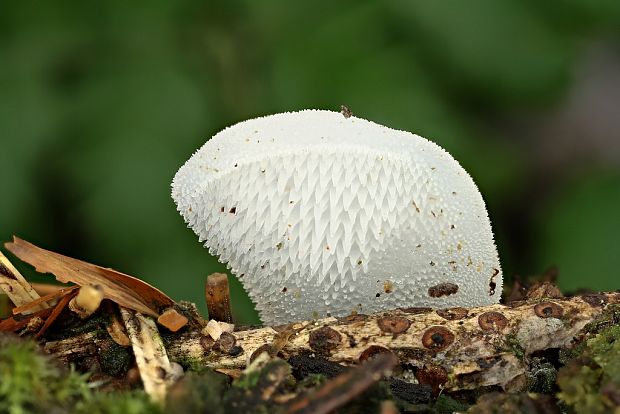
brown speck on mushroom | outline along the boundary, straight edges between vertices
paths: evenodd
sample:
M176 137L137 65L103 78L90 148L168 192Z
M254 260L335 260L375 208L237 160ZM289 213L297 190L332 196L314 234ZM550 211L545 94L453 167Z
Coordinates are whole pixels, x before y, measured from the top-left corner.
M430 266L435 266L435 262L434 261L430 261L429 265L430 263Z
M487 331L491 330L494 331L502 331L507 326L508 322L507 318L499 312L491 311L479 315L478 319L478 323L481 329Z
M459 287L457 284L446 282L447 283L442 283L428 288L428 295L434 298L437 298L454 294L458 292Z
M453 343L455 337L453 333L445 327L439 326L433 326L425 331L422 338L422 343L425 348L432 350L436 352L439 352L445 349Z
M351 110L346 106L345 105L341 105L340 108L340 113L347 119L354 115L353 114Z
M383 289L386 294L392 293L394 288L393 282L392 282L389 280L385 280L383 283Z
M281 250L283 246L283 244L284 243L280 242L276 245L277 250Z
M287 291L287 287L283 287L281 292L284 293L288 292Z
M236 207L232 207L229 211L230 214L236 214Z
M419 214L420 210L416 202L414 201L416 200L412 201L412 205L415 207L416 211L417 212L418 212Z
M222 206L220 209L220 213L221 211L222 213L225 211L225 207Z
M495 268L493 268L493 273L490 279L489 286L489 295L491 296L495 294L496 285L495 278L499 273L499 269Z

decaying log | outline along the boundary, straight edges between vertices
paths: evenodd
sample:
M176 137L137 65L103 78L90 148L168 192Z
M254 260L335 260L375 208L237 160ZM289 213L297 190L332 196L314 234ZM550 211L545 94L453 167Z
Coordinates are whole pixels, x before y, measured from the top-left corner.
M336 363L352 365L381 353L394 353L402 367L416 367L416 376L420 382L449 391L478 388L485 386L500 386L506 390L518 390L524 387L528 356L540 351L568 346L584 327L601 315L607 306L620 303L620 293L601 293L568 298L541 299L534 301L517 303L510 306L498 305L466 309L460 308L437 310L422 308L401 309L372 315L353 315L342 318L329 318L282 327L269 327L239 331L225 335L216 341L196 330L186 329L166 338L167 353L172 361L198 363L218 369L240 369L245 367L253 354L273 350L285 359L295 355L314 355ZM73 358L87 357L92 350L93 334L83 334L82 336L44 344L47 351L70 362Z

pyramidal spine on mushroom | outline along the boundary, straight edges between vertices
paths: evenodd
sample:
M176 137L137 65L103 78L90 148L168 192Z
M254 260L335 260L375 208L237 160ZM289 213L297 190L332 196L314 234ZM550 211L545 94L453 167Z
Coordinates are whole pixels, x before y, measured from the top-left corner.
M355 312L367 313L401 307L468 307L498 303L502 287L502 273L490 223L483 199L469 174L441 147L417 135L392 129L354 116L346 118L335 111L305 110L252 119L224 129L209 140L179 169L172 182L172 196L180 213L206 247L238 277L254 302L264 324L278 324L330 315L342 316Z

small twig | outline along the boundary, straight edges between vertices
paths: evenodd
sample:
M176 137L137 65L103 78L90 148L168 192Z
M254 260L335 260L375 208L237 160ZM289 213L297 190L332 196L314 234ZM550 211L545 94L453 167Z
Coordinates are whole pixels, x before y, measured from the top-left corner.
M371 386L376 383L385 375L398 364L398 360L394 354L381 354L374 357L357 367L339 375L322 386L318 390L311 394L297 399L291 403L286 411L289 414L326 414L343 405L362 393Z
M120 310L134 353L136 361L144 387L146 393L154 400L163 403L165 400L168 386L174 377L170 362L163 343L154 320L149 317L128 309L121 307Z
M207 277L205 292L205 296L208 308L209 318L220 322L233 323L230 302L230 296L228 278L226 274L220 273L213 273Z
M39 299L39 295L11 263L1 251L0 254L0 288L4 291L15 306L21 306L29 303L34 300ZM40 304L28 311L31 313L48 307L48 305L44 303L40 303Z
M28 311L36 308L39 304L43 303L47 303L59 298L62 297L79 288L79 286L73 286L64 288L57 290L23 305L13 308L12 312L14 315L22 313L26 313Z
M46 318L45 322L41 328L34 337L37 338L42 337L49 328L54 322L69 303L78 292L73 291L63 297L60 300L53 309L50 315Z

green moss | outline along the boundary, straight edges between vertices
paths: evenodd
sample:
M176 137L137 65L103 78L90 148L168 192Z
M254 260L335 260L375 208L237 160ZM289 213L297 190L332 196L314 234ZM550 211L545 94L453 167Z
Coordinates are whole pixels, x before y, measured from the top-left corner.
M505 347L518 358L521 360L525 357L525 351L524 349L515 335L507 335L506 339L504 343Z
M112 341L111 343L104 348L102 348L99 354L99 362L103 372L109 375L117 377L126 374L129 369L134 358L130 348L121 346Z
M208 368L199 373L195 372L189 372L178 382L170 389L166 406L171 413L199 413L222 414L226 413L223 399L228 387L228 381L226 376L216 373Z
M299 387L304 388L310 389L311 388L315 388L320 386L328 380L326 376L322 374L309 374L298 383Z
M432 414L451 414L455 412L463 412L468 411L469 405L460 402L444 394L438 396L432 410Z
M106 413L136 413L161 413L160 409L150 402L144 392L124 393L109 393L99 392L87 383L88 374L78 374L72 369L63 369L49 357L39 352L36 344L31 341L0 333L0 414L63 413L91 414ZM118 354L114 360L118 363Z
M528 384L528 391L533 393L550 394L554 391L557 374L557 369L550 363L542 359L537 358L533 358L530 364L529 370L527 374Z
M94 393L88 398L77 403L75 407L67 412L78 414L163 414L162 408L151 402L145 392L137 392Z
M588 341L583 351L582 355L569 361L566 366L560 369L558 375L558 384L561 390L558 396L563 402L578 412L585 412L594 414L611 412L617 408L616 396L620 395L620 326L610 326Z

